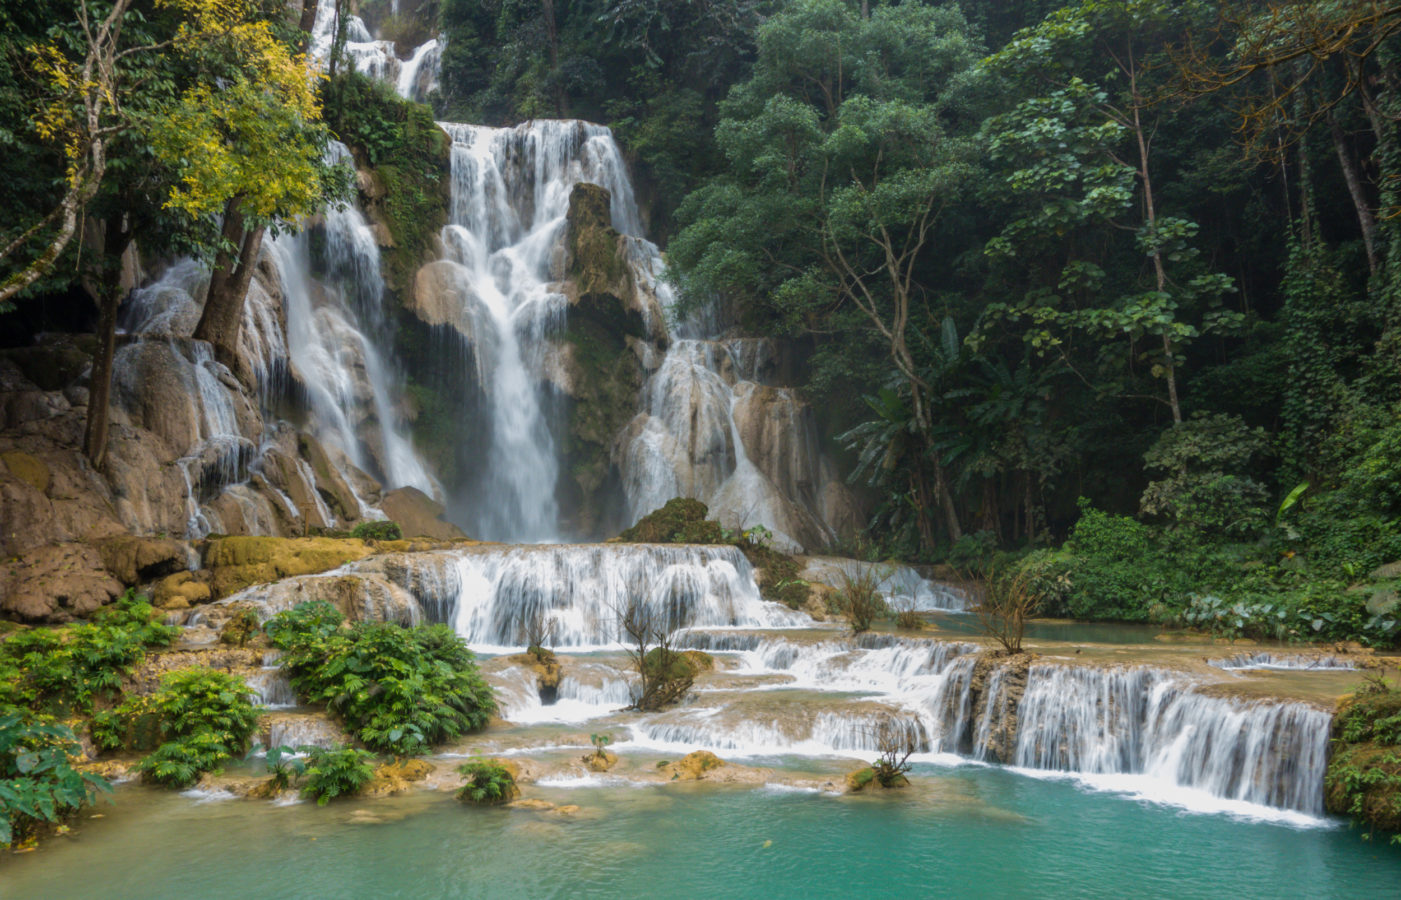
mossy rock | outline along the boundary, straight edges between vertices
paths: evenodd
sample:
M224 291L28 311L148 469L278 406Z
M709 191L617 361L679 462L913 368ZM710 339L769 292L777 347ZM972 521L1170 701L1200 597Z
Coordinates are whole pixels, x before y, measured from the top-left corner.
M210 584L215 598L222 598L252 585L271 582L282 578L321 573L368 556L373 551L365 542L353 539L311 538L241 537L219 538L205 543L202 556L204 565L211 573Z
M728 542L719 523L707 520L708 508L702 501L686 498L672 498L661 508L645 516L634 525L621 533L620 538L623 542L646 543L670 543L723 544Z
M1332 731L1332 748L1325 777L1325 805L1328 812L1350 816L1370 828L1401 831L1401 690L1371 690L1342 699L1335 715Z
M644 658L644 665L651 679L666 681L680 681L692 679L702 671L708 671L714 668L714 659L702 651L691 650L678 652L657 647L649 651Z
M180 572L157 581L151 590L151 602L154 607L165 610L181 610L209 602L212 598L212 591L209 585L200 579L196 573Z
M605 188L591 183L578 183L571 191L567 216L568 229L565 243L569 252L569 274L582 295L597 292L615 294L632 291L631 276L624 255L620 250L619 233L611 227L610 193Z
M859 793L865 791L896 789L908 786L909 780L901 774L888 784L883 784L877 776L876 770L871 765L848 773L845 780L847 791L851 793Z
M41 459L31 454L19 451L0 453L0 459L12 475L25 482L41 493L46 493L52 478L49 468Z
M659 765L659 772L670 781L703 781L707 773L725 766L725 762L709 751L702 750L691 753L679 760Z

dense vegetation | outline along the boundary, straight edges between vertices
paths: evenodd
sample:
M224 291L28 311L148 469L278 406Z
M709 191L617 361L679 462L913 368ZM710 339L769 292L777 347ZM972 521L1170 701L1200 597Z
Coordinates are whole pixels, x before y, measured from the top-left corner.
M271 643L284 651L281 662L299 696L306 702L326 705L368 748L397 755L418 755L447 740L484 727L496 708L490 687L482 677L464 641L444 625L405 627L389 623L361 622L345 627L343 615L325 601L312 601L272 617L265 627Z
M1401 832L1401 693L1379 677L1370 680L1363 690L1342 704L1333 726L1333 745L1325 781L1327 806L1331 812L1350 816L1371 828ZM1393 834L1391 841L1401 843L1401 835Z

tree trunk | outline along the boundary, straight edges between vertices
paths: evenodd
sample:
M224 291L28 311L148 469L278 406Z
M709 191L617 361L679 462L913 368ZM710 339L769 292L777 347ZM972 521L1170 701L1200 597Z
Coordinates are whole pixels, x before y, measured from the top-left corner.
M1345 134L1333 111L1329 109L1327 118L1333 143L1360 226L1370 273L1375 275L1379 262L1376 244L1376 221L1367 201L1358 164L1347 145Z
M226 205L223 233L225 244L217 254L202 315L193 335L194 339L207 341L213 345L216 359L231 369L236 367L243 306L260 250L264 229L260 227L245 230L243 215L238 209L239 198L234 198Z
M317 0L303 0L299 24L299 29L303 34L301 49L303 53L308 52L311 42L311 34L314 28L318 4Z
M962 538L963 533L951 492L948 487L946 475L942 465L935 461L934 466L937 498L944 516L946 529L952 542L956 542Z
M102 263L98 268L98 300L99 312L96 335L97 345L93 360L83 442L84 454L95 469L101 470L105 464L110 424L110 402L114 362L117 315L124 296L121 285L122 258L132 241L134 230L124 217L118 217L113 230L111 220L104 230Z

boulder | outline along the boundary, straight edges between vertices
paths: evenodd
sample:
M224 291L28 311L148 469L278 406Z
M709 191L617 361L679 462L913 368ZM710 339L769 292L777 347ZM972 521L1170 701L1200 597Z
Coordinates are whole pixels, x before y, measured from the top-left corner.
M387 517L399 524L405 537L426 537L441 540L450 540L467 537L459 528L442 518L445 507L415 487L403 487L385 493L381 500L381 508Z
M0 565L0 613L12 618L30 622L61 623L88 616L121 594L123 586L107 572L96 549L87 544L63 543L31 549Z
M1376 580L1384 580L1388 579L1401 578L1401 560L1387 563L1376 568L1370 575L1371 579Z
M590 771L598 773L606 772L616 765L619 759L617 755L605 750L601 755L597 753L591 753L584 756L583 761Z
M411 789L412 784L425 780L436 769L433 765L421 759L410 758L384 764L375 769L373 776L362 791L365 796L372 797L390 796L404 793Z
M335 516L344 521L355 521L361 517L360 503L354 492L336 467L319 441L310 435L302 433L298 435L299 453L310 465L315 477L315 488Z
M210 586L204 581L195 573L186 571L167 576L156 583L151 590L152 603L155 607L166 610L184 610L196 605L207 603L213 598Z
M107 570L126 586L133 586L144 583L188 569L190 554L189 546L176 540L130 535L125 535L102 540L97 545L98 551Z

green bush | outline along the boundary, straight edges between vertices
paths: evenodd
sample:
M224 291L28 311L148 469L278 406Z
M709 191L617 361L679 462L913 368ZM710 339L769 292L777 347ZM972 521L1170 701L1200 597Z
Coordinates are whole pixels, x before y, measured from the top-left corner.
M733 536L727 536L719 523L707 520L708 507L700 501L686 498L672 498L661 508L644 516L634 525L621 533L620 537L624 542L659 543L721 544L733 543Z
M517 796L519 791L514 778L509 770L495 760L474 758L459 766L457 771L466 777L466 782L456 795L459 800L476 804L489 805L507 802Z
M1401 695L1383 677L1370 678L1356 695L1341 702L1333 724L1331 748L1325 780L1326 807L1331 812L1350 816L1367 827L1401 832ZM1401 833L1392 837L1392 842L1401 843Z
M279 746L266 749L265 768L271 776L276 791L286 789L295 780L305 775L307 767L306 760L302 754L311 752L314 748L295 748L287 746Z
M102 778L73 768L71 758L81 756L82 750L70 729L32 711L8 707L0 709L0 847L27 840L41 822L57 823L93 801L98 792L110 793L111 786Z
M162 677L160 690L150 696L129 698L117 712L132 735L131 743L137 747L156 742L160 745L138 765L145 779L170 786L184 787L194 783L203 773L218 770L226 760L244 752L257 724L257 708L250 702L254 692L239 677L210 669L190 668L168 673Z
M1240 538L1256 533L1266 523L1264 505L1268 495L1264 486L1243 473L1252 457L1264 453L1268 441L1263 429L1249 429L1238 416L1216 415L1195 417L1166 430L1144 456L1146 468L1164 476L1148 485L1140 499L1143 514L1163 518L1179 528L1189 528L1200 533Z
M58 714L91 711L94 699L118 696L123 678L144 658L147 648L170 645L179 629L153 621L153 607L130 591L118 601L95 615L91 622L54 629L35 628L17 632L0 643L0 702Z
M379 521L367 521L357 524L351 531L351 537L366 540L389 541L402 539L403 535L402 530L398 523L391 520L383 520Z
M305 768L306 782L302 789L303 795L315 798L319 805L324 805L336 797L354 795L361 791L374 775L374 755L366 751L342 746L331 748L316 748L311 751Z
M422 754L438 743L485 726L496 707L490 687L481 675L467 646L448 627L440 625L405 628L394 624L362 622L340 630L340 616L327 604L304 604L274 617L266 626L274 644L285 651L281 662L299 696L306 702L326 704L368 748L400 755Z

